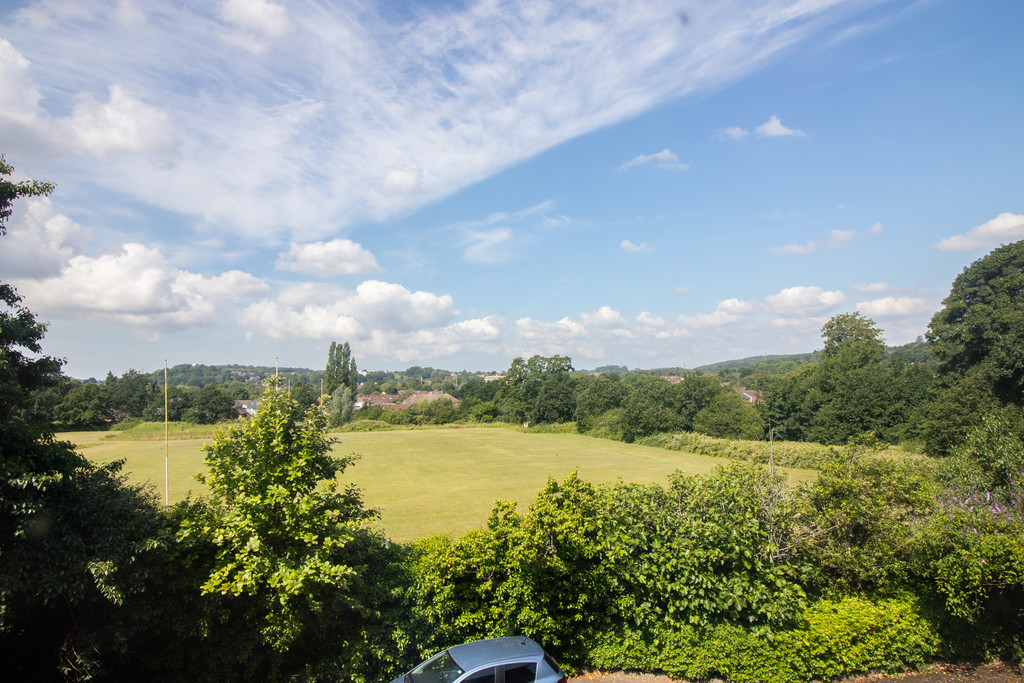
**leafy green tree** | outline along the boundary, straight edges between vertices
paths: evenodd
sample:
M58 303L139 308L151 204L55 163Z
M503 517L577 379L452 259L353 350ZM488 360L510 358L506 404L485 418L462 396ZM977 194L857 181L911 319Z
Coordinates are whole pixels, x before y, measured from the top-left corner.
M119 378L109 373L103 385L106 403L114 418L119 420L128 417L143 417L149 404L153 398L162 394L149 376L130 369Z
M998 248L971 264L954 280L950 293L943 302L943 308L933 316L926 335L933 355L939 362L939 374L946 377L960 378L976 372L991 381L996 394L1004 400L1018 404L1024 403L1024 241L1018 241Z
M515 422L527 424L543 422L563 422L571 420L575 406L575 394L571 385L570 375L573 371L571 359L566 356L543 357L536 355L525 361L520 357L515 358L506 374L505 383L500 395L500 401L505 405L511 418Z
M711 403L713 399L724 391L717 377L695 373L688 373L683 377L683 381L675 385L673 389L673 402L678 415L680 429L690 431L694 429L694 420L697 414Z
M760 439L765 432L760 416L754 407L749 404L735 391L724 391L715 396L705 408L698 412L693 421L694 431L716 437L750 440Z
M74 429L95 429L105 425L109 415L109 411L101 385L89 382L77 384L67 392L62 401L56 408L56 415L61 425Z
M260 624L259 657L251 662L263 677L285 677L305 668L301 653L322 652L332 638L331 649L358 648L357 588L362 582L357 551L367 535L366 524L376 513L363 507L360 493L353 485L339 490L337 478L354 461L355 455L339 458L332 455L325 411L316 406L304 413L296 401L273 381L268 381L257 415L220 432L213 443L204 446L208 471L198 478L209 487L209 499L200 512L183 524L180 536L184 543L212 539L217 551L211 572L202 587L204 593L223 599L229 609L243 612L243 623Z
M622 436L625 441L631 442L640 437L681 428L680 416L673 399L673 385L663 378L657 376L631 374L624 378L622 382L625 393L621 403L622 412L621 419Z
M234 418L234 399L217 384L209 384L199 389L194 396L191 408L195 417L195 421L201 424L213 424L221 420Z
M809 567L813 568L811 584L819 590L866 592L895 591L907 585L912 557L916 551L915 522L925 517L934 498L934 485L929 472L919 464L901 462L873 454L869 448L854 445L847 448L820 468L820 476L805 493L802 524L807 538L800 546Z
M576 396L576 407L574 415L579 431L583 432L592 428L595 419L609 411L619 407L625 393L621 380L621 375L614 372L606 372L594 377L589 378L582 383Z
M327 410L330 426L338 426L349 422L352 418L354 407L354 401L350 389L346 386L337 391L332 396L327 406Z

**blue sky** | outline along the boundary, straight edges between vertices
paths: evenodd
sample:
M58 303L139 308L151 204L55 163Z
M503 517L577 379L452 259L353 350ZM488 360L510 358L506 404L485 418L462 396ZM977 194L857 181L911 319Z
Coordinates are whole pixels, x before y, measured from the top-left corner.
M831 315L857 310L875 320L893 345L921 336L959 271L996 246L1024 238L1024 40L1024 3L1014 0L849 1L835 0L560 2L516 1L389 3L244 0L45 2L4 2L0 15L0 147L19 175L55 181L52 198L20 202L0 250L0 278L16 283L30 308L50 324L44 350L67 359L67 374L82 378L191 362L322 367L330 340L349 341L361 369L401 369L413 364L461 370L504 370L515 356L566 354L577 368L693 366L747 355L807 352L820 347L820 327Z

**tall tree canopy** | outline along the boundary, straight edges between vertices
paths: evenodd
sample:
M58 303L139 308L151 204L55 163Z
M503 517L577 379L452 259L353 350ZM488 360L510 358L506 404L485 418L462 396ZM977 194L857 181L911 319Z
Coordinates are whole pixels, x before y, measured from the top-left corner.
M355 395L358 382L358 373L355 359L351 356L351 348L347 341L340 345L332 341L329 348L327 364L325 369L324 386L325 392L332 395L338 390L348 388L352 396Z
M1002 399L1019 404L1024 403L1024 239L996 249L970 265L954 280L950 293L943 302L943 307L931 320L927 334L933 355L939 362L939 374L957 379L976 372L992 382L995 391Z

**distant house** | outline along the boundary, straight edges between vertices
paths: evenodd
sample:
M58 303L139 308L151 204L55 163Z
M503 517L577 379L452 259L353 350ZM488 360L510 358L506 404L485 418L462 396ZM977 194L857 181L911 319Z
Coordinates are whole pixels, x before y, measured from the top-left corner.
M675 384L679 383L683 381L682 377L678 375L670 375L666 376L662 377L671 383Z
M744 387L740 389L740 395L744 400L752 405L763 402L763 393L759 391L750 389Z
M237 417L251 417L257 413L260 401L257 398L252 400L238 400L234 401L234 408Z

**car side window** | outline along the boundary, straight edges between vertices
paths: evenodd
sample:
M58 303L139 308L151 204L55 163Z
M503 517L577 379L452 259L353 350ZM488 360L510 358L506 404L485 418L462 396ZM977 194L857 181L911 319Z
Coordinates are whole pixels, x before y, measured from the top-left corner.
M504 683L535 683L537 667L535 663L524 663L518 664L504 665Z
M495 683L496 675L496 667L489 667L473 674L463 679L462 683Z

